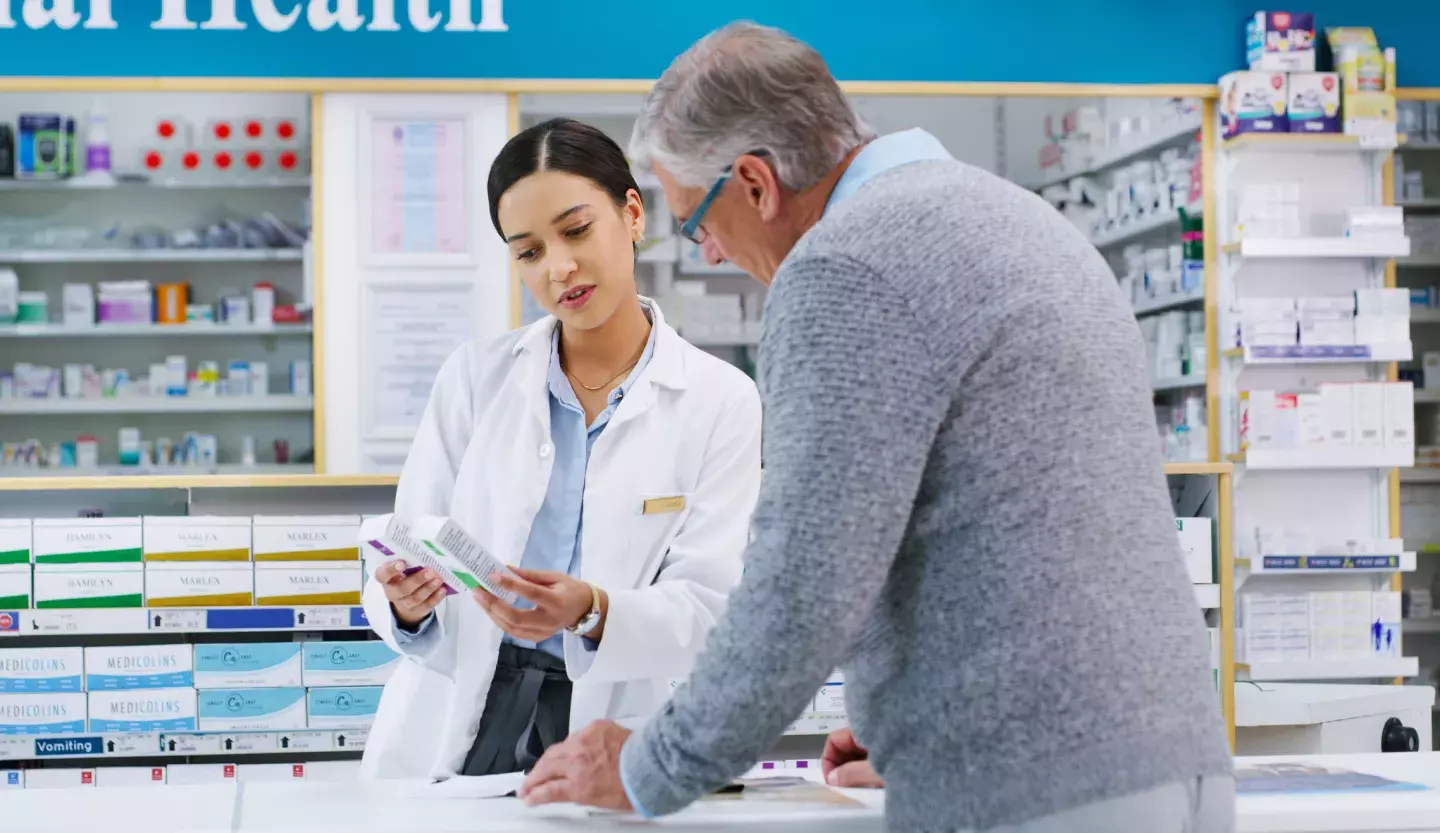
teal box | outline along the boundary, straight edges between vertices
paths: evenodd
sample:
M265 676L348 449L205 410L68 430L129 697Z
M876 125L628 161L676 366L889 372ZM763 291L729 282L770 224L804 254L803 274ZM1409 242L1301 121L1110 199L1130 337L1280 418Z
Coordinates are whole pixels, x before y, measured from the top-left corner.
M195 687L200 689L263 688L286 688L300 686L302 682L301 646L297 643L220 643L195 645Z
M383 686L359 686L360 687L313 688L309 690L307 707L309 729L348 729L369 727L375 718L383 690Z
M402 658L381 641L357 641L353 642L311 642L304 645L303 681L306 686L359 686L384 685Z
M306 724L306 691L303 687L288 688L265 688L201 690L198 695L198 722L200 731L268 731L302 729Z

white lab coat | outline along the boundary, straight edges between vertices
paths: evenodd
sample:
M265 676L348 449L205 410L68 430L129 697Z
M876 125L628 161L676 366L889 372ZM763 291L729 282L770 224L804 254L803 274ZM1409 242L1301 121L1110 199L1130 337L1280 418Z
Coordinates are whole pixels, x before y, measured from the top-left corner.
M610 602L603 640L593 653L568 632L564 637L566 666L572 682L571 732L603 717L637 727L669 699L669 681L687 676L731 589L737 584L760 480L761 412L757 388L742 372L683 341L652 305L657 334L652 357L593 446L585 483L581 577L608 591ZM555 318L548 318L487 344L465 344L448 359L438 377L398 486L396 512L449 515L497 556L517 565L546 492L553 462L547 380ZM387 685L364 752L361 778L440 776L457 773L472 745L496 664L502 633L473 600L461 594L442 601L430 630L405 645L395 639L392 613L381 586L371 579L364 589L364 607L376 634L406 657ZM646 499L683 496L681 511L644 514Z

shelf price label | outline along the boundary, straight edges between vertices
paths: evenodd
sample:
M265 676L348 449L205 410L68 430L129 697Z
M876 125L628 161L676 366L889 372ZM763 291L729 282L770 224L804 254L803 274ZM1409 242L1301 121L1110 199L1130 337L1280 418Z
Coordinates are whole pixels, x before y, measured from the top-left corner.
M278 745L280 751L331 751L333 743L333 737L331 732L314 732L301 731L280 734Z
M220 754L223 749L221 736L216 735L184 734L161 734L160 739L161 752L165 754L204 754L209 755Z
M25 737L0 737L0 760L13 759L29 759L35 757L33 738Z
M273 752L279 750L279 735L275 733L245 733L247 734L225 735L221 738L221 753L236 752L242 753Z
M106 735L103 739L103 753L109 755L142 755L155 754L158 743L157 735L149 734L121 734L117 735Z
M339 750L363 750L368 739L369 728L355 728L357 729L339 730L334 733L334 749Z
M149 624L151 630L160 631L202 631L206 629L207 619L206 610L184 610L154 609L149 612Z
M350 609L346 607L301 607L295 609L295 629L317 630L334 629L342 629L350 627Z
M1349 125L1349 132L1359 137L1360 147L1367 149L1383 150L1397 148L1398 138L1396 122L1379 119L1352 120Z

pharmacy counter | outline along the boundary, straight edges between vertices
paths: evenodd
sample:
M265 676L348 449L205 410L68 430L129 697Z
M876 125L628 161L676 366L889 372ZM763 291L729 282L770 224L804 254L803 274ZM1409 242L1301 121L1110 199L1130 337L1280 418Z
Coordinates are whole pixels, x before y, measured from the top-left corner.
M1417 791L1380 791L1340 793L1315 792L1261 795L1251 794L1237 797L1238 833L1416 833L1420 831L1440 833L1440 752L1236 758L1237 767L1272 762L1295 763L1342 769L1423 785L1429 789Z
M1236 682L1236 752L1240 755L1327 755L1381 752L1384 726L1393 718L1416 731L1419 750L1432 749L1431 715L1436 691L1428 685L1379 685L1264 683Z

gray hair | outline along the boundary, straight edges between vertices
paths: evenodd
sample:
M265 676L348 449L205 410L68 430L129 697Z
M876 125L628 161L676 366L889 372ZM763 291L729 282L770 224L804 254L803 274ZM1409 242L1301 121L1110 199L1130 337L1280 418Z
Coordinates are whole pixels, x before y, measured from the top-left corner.
M706 188L742 155L765 150L779 181L792 191L808 189L836 167L850 151L874 137L874 132L860 118L816 51L783 31L749 22L737 22L710 33L673 61L646 98L632 135L629 153L646 170L659 163L682 185Z

